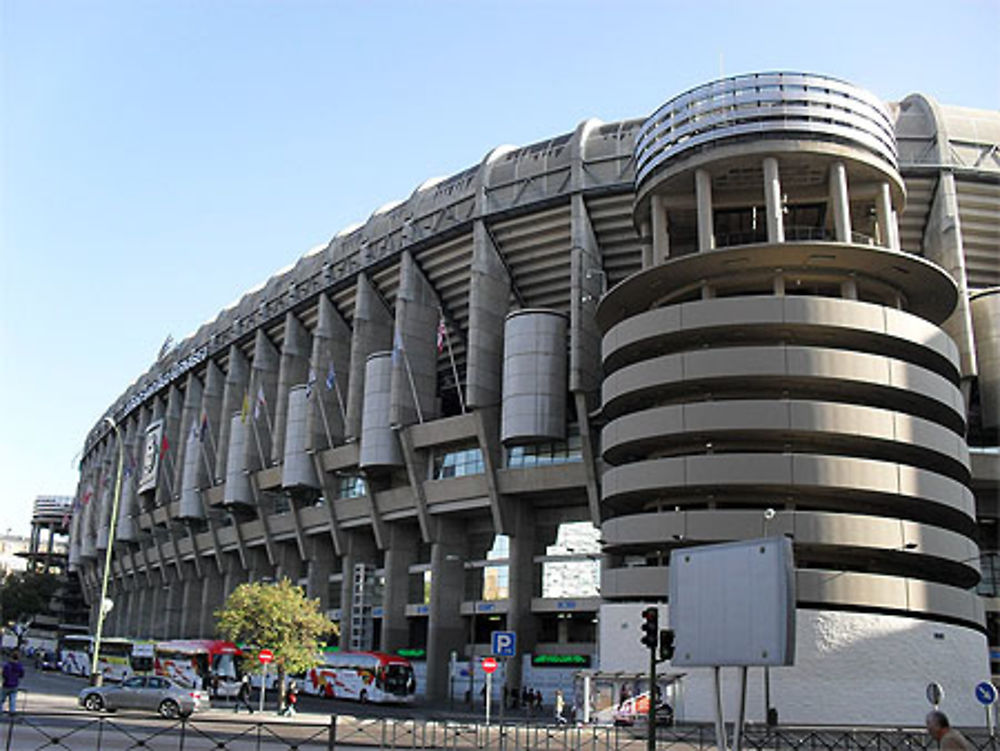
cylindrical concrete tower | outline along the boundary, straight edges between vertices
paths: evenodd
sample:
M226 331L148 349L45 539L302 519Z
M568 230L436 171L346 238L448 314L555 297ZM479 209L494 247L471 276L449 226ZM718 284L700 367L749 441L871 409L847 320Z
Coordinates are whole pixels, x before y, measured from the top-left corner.
M956 285L943 269L899 250L896 217L904 202L891 120L876 98L844 82L813 75L779 73L733 77L694 89L666 103L644 124L637 142L635 222L651 248L642 270L610 290L597 309L603 336L603 535L610 564L603 577L602 596L611 602L664 600L670 551L681 546L783 534L794 538L798 608L798 653L795 667L770 671L770 701L784 721L911 721L913 707L931 676L951 691L966 691L966 676L987 673L983 607L973 588L980 578L957 348L939 327L956 305ZM708 719L709 679L694 672L686 681L687 719ZM762 680L752 679L750 717L763 718ZM602 619L602 661L617 621ZM920 659L906 657L920 643Z

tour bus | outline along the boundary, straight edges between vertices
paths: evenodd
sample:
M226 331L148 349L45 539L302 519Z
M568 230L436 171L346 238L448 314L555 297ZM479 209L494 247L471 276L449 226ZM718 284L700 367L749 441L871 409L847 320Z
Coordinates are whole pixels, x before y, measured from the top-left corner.
M176 640L155 643L154 667L156 674L170 678L184 687L210 690L213 696L232 697L237 693L241 676L238 661L243 652L232 642L217 640Z
M106 680L119 682L135 672L132 663L133 642L127 639L110 637L101 639L101 648L98 660L98 669ZM94 637L87 635L65 635L62 639L62 644L60 652L61 668L64 673L86 677L90 677L94 646Z
M321 663L306 672L302 689L306 693L327 698L352 699L362 702L387 703L412 703L414 696L416 683L412 666L406 658L378 652L332 652L323 654Z

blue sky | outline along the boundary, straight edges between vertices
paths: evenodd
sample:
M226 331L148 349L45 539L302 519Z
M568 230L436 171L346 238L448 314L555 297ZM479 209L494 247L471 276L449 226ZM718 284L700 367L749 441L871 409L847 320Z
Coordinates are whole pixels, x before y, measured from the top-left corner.
M75 458L86 433L116 396L149 367L168 333L180 340L246 291L351 223L363 221L381 204L406 197L425 179L470 167L499 144L522 145L571 130L589 116L609 121L646 115L677 92L719 76L758 70L808 70L849 79L889 101L918 90L951 104L1000 110L1000 2L514 2L322 2L310 0L0 0L0 531L27 532L35 494L76 492Z

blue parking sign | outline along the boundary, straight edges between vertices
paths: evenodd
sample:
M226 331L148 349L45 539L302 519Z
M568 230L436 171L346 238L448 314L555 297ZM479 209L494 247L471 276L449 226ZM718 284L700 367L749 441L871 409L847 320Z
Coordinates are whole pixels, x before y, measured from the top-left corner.
M989 706L997 701L997 689L990 683L985 681L978 684L975 689L975 694L978 701L985 706Z
M514 657L516 654L516 632L493 631L491 641L492 652L494 656L501 657Z

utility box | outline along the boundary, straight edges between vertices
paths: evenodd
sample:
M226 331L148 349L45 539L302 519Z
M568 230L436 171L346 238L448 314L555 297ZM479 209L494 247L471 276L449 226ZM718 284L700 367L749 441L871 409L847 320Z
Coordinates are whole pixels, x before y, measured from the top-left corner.
M673 666L785 666L794 664L796 615L792 541L783 536L673 550L670 559L670 624L675 633L675 654L671 661Z

